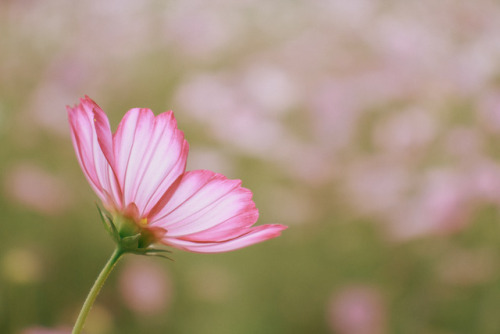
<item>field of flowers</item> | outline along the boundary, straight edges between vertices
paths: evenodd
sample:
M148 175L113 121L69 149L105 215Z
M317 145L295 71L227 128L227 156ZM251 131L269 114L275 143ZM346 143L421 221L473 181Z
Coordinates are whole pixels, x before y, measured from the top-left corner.
M0 9L0 333L28 334L69 333L92 283L113 250L113 242L100 222L96 197L82 173L72 145L66 108L87 94L108 113L113 131L127 110L136 107L150 108L157 114L171 109L190 146L187 170L208 169L242 181L251 190L260 214L258 224L282 224L290 226L280 237L241 250L218 254L197 254L173 249L172 261L128 254L117 264L92 309L85 328L88 334L176 333L232 333L439 334L500 333L500 5L496 0L407 0L312 0L308 1L220 0L121 1L3 0Z

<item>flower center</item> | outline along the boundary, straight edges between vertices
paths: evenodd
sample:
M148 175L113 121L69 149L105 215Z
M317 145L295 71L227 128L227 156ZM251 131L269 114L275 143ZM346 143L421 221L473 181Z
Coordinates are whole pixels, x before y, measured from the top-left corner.
M147 218L143 218L139 220L139 226L142 227L146 227L148 224L148 220Z

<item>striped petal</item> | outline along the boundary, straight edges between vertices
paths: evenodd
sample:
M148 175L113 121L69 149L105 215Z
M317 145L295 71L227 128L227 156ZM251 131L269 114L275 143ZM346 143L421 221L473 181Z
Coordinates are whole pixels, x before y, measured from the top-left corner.
M279 236L283 230L287 228L287 226L276 224L271 225L262 225L247 229L240 229L244 232L240 236L227 240L215 242L207 242L193 241L182 239L165 237L161 240L164 243L186 251L201 253L215 253L231 251L245 247Z
M112 167L114 163L114 157L112 145L112 137L108 119L100 107L93 101L89 98L85 97L80 104L72 108L67 107L73 145L79 162L84 173L91 186L102 201L108 210L119 210L121 207L121 191L117 181L115 173Z
M148 109L131 109L124 117L113 137L114 153L116 160L115 166L120 184L123 191L124 203L135 203L139 210L141 216L146 216L176 179L184 172L188 151L188 145L182 132L178 130L175 119L171 111L163 113L155 117L152 111Z
M256 221L258 214L253 201L251 191L241 186L241 180L231 180L222 175L206 170L198 170L185 173L179 181L178 185L165 194L169 199L154 217L150 217L151 224L167 229L169 237L179 237L204 231L229 221L231 226L241 227L250 226Z
M230 180L220 174L205 170L185 172L182 178L178 180L178 184L165 194L168 199L163 207L151 219L151 226L160 227L168 231L160 241L165 244L195 252L222 252L247 246L277 236L285 227L281 225L266 225L251 227L258 220L258 212L252 199L251 191L241 186L241 180Z

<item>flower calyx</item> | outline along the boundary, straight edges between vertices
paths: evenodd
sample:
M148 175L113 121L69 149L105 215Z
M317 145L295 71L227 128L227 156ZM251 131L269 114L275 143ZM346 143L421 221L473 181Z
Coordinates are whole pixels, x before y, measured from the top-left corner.
M171 251L163 248L156 248L152 246L157 239L157 236L165 233L165 230L160 228L145 228L147 221L143 221L139 224L136 223L131 219L125 216L117 215L114 219L105 212L97 205L101 220L105 228L117 245L122 251L124 253L131 253L141 255L156 256L172 260L172 259L164 254L171 253Z

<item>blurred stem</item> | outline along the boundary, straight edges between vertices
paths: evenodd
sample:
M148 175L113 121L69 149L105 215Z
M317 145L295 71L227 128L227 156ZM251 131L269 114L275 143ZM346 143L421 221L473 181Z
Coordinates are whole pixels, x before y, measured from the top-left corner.
M82 330L84 326L85 321L90 310L96 298L109 275L112 270L120 258L125 252L118 246L114 251L110 258L100 273L90 291L84 303L76 322L72 331L72 334L79 334Z

